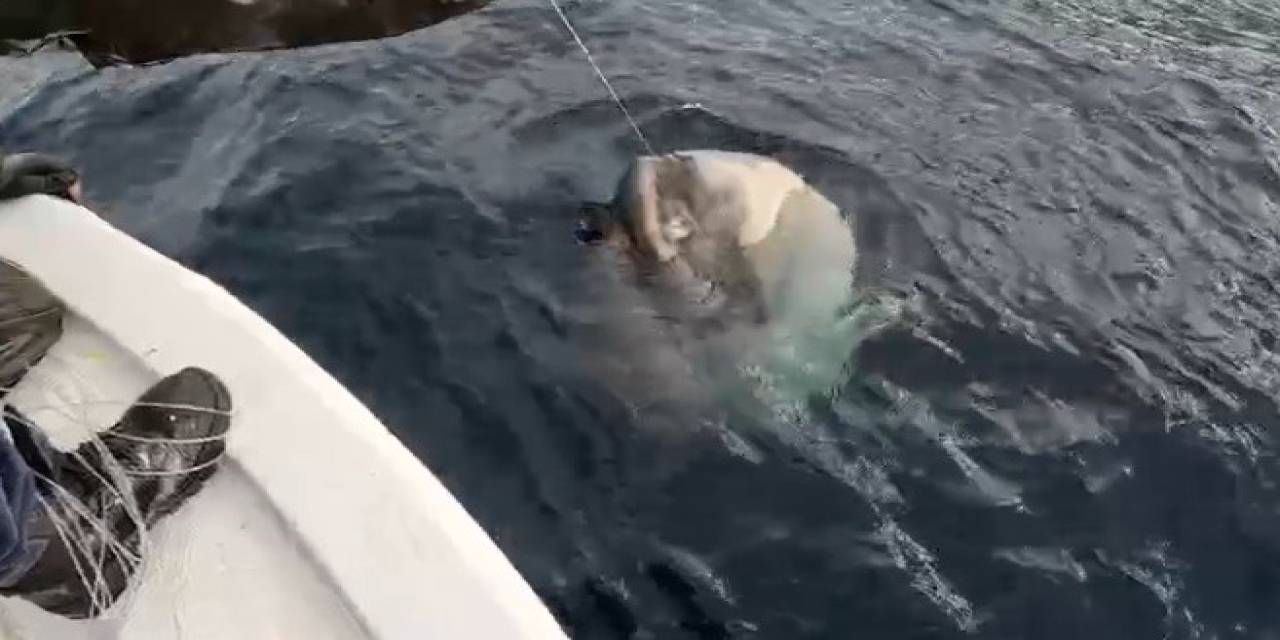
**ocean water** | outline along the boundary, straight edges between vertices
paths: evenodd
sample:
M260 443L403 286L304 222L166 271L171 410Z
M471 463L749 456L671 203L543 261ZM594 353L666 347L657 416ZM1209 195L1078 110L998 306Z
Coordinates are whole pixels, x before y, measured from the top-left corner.
M576 639L1099 638L1280 638L1280 329L1280 153L1280 8L1264 0L1195 3L1172 0L821 0L581 0L564 6L657 149L711 147L772 153L794 167L850 216L861 252L857 280L905 300L903 321L861 343L839 391L773 407L754 424L704 424L673 410L656 429L632 395L600 384L592 366L668 356L660 328L597 329L637 294L572 233L581 203L606 199L639 144L549 6L538 0L500 0L488 9L401 37L273 53L197 56L151 67L93 70L68 53L0 60L0 147L62 153L84 171L89 199L116 225L233 290L351 388L462 499Z

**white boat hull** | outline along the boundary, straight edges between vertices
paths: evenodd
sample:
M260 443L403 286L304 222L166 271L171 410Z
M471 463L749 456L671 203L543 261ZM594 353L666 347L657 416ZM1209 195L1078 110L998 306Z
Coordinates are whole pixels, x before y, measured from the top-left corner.
M101 620L72 621L45 613L18 599L0 599L0 634L10 638L393 639L505 640L565 637L551 615L487 535L447 490L362 404L283 335L217 285L142 245L82 208L60 200L38 196L0 205L0 255L32 273L71 308L63 339L7 399L65 448L114 423L134 399L163 376L194 365L215 373L230 389L234 410L226 460L204 490L154 530L151 551L137 586Z

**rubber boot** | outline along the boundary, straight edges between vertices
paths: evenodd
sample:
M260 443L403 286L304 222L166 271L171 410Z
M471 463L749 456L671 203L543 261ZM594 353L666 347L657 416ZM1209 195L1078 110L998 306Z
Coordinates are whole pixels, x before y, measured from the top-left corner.
M43 508L37 509L28 529L30 538L47 546L35 567L9 587L0 588L0 595L20 596L51 612L73 618L97 617L111 607L128 586L141 561L143 532L194 496L215 471L224 452L231 405L228 389L212 374L199 368L187 368L160 381L140 398L115 426L70 453L59 453L44 445L27 446L40 451L50 475L42 480Z
M62 323L65 310L63 303L26 272L10 262L0 259L0 397L4 396L45 354L62 335Z
M0 397L4 396L44 355L61 336L65 306L38 281L19 266L0 257ZM26 154L0 155L0 201L36 194L46 194L75 200L79 177L74 169L54 158L40 154Z

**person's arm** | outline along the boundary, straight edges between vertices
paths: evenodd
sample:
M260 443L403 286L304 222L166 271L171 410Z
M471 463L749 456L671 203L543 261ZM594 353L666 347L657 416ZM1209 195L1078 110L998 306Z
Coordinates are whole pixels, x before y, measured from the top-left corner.
M44 194L63 198L76 202L81 202L79 174L64 162L48 155L36 153L19 153L0 157L0 201L36 194Z

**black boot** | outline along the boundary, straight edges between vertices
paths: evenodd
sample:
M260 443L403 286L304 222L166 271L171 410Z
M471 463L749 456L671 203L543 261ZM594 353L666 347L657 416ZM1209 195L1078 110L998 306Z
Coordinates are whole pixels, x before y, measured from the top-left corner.
M61 336L64 305L38 281L20 267L0 257L0 397L4 396ZM78 198L79 178L74 169L57 159L40 154L0 155L0 201L36 194L47 194L74 200Z
M62 324L65 308L61 302L29 274L17 266L0 258L0 399L4 396L45 354L62 335Z
M212 373L196 368L189 368L160 381L140 398L114 427L68 454L46 452L51 476L42 481L43 503L29 528L30 538L47 544L44 554L30 572L0 594L20 596L51 612L74 618L93 617L108 609L128 585L141 560L143 532L196 494L216 469L223 452L231 405L228 390Z

